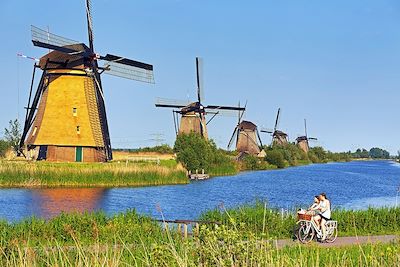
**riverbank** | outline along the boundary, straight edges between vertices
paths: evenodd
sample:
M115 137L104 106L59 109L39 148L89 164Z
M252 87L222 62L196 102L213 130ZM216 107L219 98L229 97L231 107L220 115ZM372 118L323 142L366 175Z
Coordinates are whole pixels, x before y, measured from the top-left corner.
M258 201L256 203L243 205L231 209L227 209L220 207L203 213L200 217L201 220L218 221L227 226L234 227L245 235L254 235L262 237L278 239L289 238L293 238L293 227L296 223L297 219L295 208L291 211L287 211L269 208L266 203ZM338 234L340 236L375 235L396 234L400 234L400 207L370 208L366 210L333 210L332 214L332 218L339 221Z
M400 245L398 241L386 244L379 243L357 244L336 248L328 248L312 245L289 244L290 246L278 247L274 246L271 238L253 233L251 224L245 225L239 227L248 227L249 231L245 232L237 228L239 224L224 224L217 227L202 225L198 235L185 239L173 228L166 231L162 229L161 225L145 216L139 215L133 211L109 217L103 213L83 214L64 214L47 221L33 218L14 224L0 222L0 265L5 266L26 265L30 266L39 265L46 265L89 266L96 265L119 266L124 265L149 266L306 266L398 266L400 262ZM268 220L264 221L267 229L276 222ZM374 217L364 217L365 221L373 222ZM360 230L359 226L355 226L356 231Z
M0 161L0 187L94 187L111 187L134 186L149 186L179 184L186 184L189 182L186 175L186 171L178 164L173 160L159 160L158 164L155 162L133 162L129 161L123 162L93 163L61 163L39 162L15 161L5 161Z

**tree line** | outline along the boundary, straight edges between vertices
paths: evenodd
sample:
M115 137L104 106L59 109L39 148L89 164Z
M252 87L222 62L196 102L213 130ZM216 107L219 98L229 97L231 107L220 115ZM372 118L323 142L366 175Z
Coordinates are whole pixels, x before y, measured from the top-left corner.
M369 151L364 148L360 149L362 148L357 149L355 152L351 153L352 158L369 159L367 158L376 159L390 159L391 157L389 152L383 149L376 147L374 147L369 150Z

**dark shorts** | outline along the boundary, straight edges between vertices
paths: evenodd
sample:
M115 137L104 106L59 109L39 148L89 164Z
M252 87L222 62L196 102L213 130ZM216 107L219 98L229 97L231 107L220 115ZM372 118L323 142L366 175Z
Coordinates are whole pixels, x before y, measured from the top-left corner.
M331 219L326 217L320 213L319 214L319 215L321 218L326 220L327 221L331 220Z

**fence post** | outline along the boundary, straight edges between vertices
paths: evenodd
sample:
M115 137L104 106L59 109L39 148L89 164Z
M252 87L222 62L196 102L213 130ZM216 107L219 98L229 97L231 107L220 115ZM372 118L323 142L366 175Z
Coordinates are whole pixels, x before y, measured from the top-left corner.
M181 233L182 229L180 228L182 228L180 223L179 222L177 229L178 227L178 234L181 235Z
M200 224L196 222L195 225L195 232L194 230L195 236L199 236L200 229L199 225Z
M183 225L184 229L184 238L187 238L188 234L188 226L186 223Z

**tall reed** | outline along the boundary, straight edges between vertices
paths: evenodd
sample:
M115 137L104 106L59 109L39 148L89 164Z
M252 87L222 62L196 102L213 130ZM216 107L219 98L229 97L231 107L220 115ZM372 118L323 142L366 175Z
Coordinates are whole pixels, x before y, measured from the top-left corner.
M139 186L150 185L173 184L181 184L188 183L185 170L177 164L166 163L162 162L160 165L142 162L142 163L94 163L59 163L37 162L20 162L0 161L0 187L27 187L44 186L48 187L63 186L100 186L104 187L119 186Z

